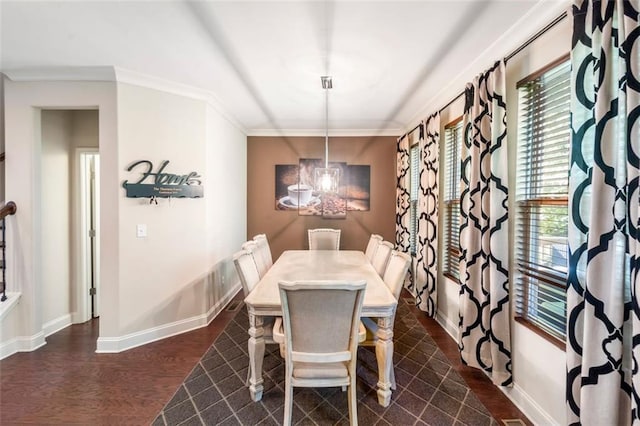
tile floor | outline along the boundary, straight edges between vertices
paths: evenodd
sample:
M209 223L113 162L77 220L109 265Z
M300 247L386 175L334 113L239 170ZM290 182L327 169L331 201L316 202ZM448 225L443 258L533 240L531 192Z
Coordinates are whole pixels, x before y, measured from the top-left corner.
M375 389L377 378L377 366L373 348L361 347L358 354L358 422L363 425L499 425L467 385L401 299L394 329L394 359L397 387L392 396L392 403L386 408L378 405ZM205 354L154 421L152 425L278 425L282 423L284 398L284 364L276 345L267 345L263 368L265 390L261 401L253 402L244 383L248 366L247 343L248 318L245 306L241 305L237 314ZM348 425L347 395L338 388L294 388L293 423L297 425Z

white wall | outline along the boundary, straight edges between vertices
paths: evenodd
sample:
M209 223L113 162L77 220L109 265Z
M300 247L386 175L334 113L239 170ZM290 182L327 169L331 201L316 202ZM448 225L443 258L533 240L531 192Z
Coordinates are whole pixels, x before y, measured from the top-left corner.
M70 151L72 120L71 112L63 110L44 110L41 116L42 157L41 162L42 180L41 184L42 192L42 213L41 217L42 241L42 298L47 301L42 307L42 324L47 324L58 321L68 325L70 321L62 317L70 315L70 228L70 207L71 203L70 184L70 172L72 155ZM44 334L50 334L46 329Z
M68 301L57 300L45 308L58 294L54 287L69 284L69 262L65 268L48 260L53 248L45 241L43 208L68 195L70 183L75 177L70 169L61 173L66 176L66 188L60 189L64 176L46 182L46 177L63 169L57 155L66 156L67 168L76 146L98 146L95 136L96 128L101 160L101 305L100 334L97 344L98 352L116 352L207 324L241 288L230 258L246 238L246 136L209 102L207 96L193 92L181 93L171 88L145 88L138 84L70 81L54 82L13 81L7 78L5 85L7 136L7 168L11 181L7 183L7 195L16 201L19 211L9 236L12 249L8 273L22 297L11 319L3 318L0 349L12 340L14 351L32 350L45 343L42 324L74 310ZM163 160L171 161L165 172L183 174L195 171L202 175L204 199L159 199L158 205L150 205L148 199L126 198L123 180L136 180L135 172L126 172L128 164L146 158L157 168ZM54 142L43 142L40 137L42 109L98 109L99 127L95 117L84 117L91 111L48 111L44 113L45 129L50 127L50 120L69 121L69 127L59 131ZM135 238L136 224L147 224L147 238ZM50 287L43 275L54 272L57 284ZM67 212L66 221L74 224L74 214ZM66 149L60 140L69 138ZM61 216L51 221L65 221Z
M20 302L12 314L18 319L6 321L14 326L3 328L0 345L13 343L14 350L32 350L45 343L43 328L45 314L45 305L43 272L43 217L47 212L42 209L46 198L43 194L43 163L41 132L41 109L99 109L99 137L102 157L104 184L101 192L104 205L117 206L117 190L115 154L117 150L115 84L107 82L87 82L67 81L45 82L22 82L6 79L4 83L6 170L6 197L16 202L18 211L7 227L7 278L9 289L23 293ZM102 281L113 283L106 295L106 299L113 300L109 296L118 291L116 278L119 265L111 260L116 257L117 234L112 233L113 237L102 246L103 264L109 266L102 271ZM100 325L108 328L110 324L116 323L114 314L118 306L110 303L110 311L103 315ZM102 219L102 228L109 232L113 230L118 219L116 215L105 215Z
M220 311L240 287L230 257L246 238L246 135L230 123L203 98L162 89L143 87L136 84L118 83L119 183L138 180L142 169L126 170L132 163L141 160L152 161L155 173L164 160L170 161L164 172L181 175L197 172L201 177L205 198L158 198L158 204L150 204L149 199L127 198L123 187L119 189L119 263L120 267L118 303L119 309L117 334L102 334L98 342L98 352L109 352L121 350L205 325ZM137 238L135 227L140 224L147 226L147 238Z
M556 424L565 424L565 389L566 359L564 351L519 323L512 320L512 353L514 386L510 388L501 388L535 424L545 425ZM566 18L510 60L507 64L507 123L509 158L510 212L515 212L515 173L517 138L517 96L516 83L522 79L569 52L571 40L570 18ZM438 286L438 321L457 341L458 333L457 329L459 309L459 285L441 274L440 270ZM464 103L461 97L441 114L441 135L444 135L444 126L463 114ZM511 245L513 248L514 222L512 213L509 225ZM441 161L441 186L446 170ZM439 153L443 159L444 150ZM441 260L444 252L440 250ZM515 282L512 274L511 283ZM439 241L443 241L440 234ZM511 270L515 270L512 263Z
M120 313L120 335L147 329L202 313L204 308L199 276L208 269L206 250L206 221L205 198L158 199L158 205L150 204L148 199L126 198L122 188L119 215L120 251L119 255L121 292L119 297ZM118 84L118 129L120 137L119 168L119 181L137 181L140 177L139 169L127 173L126 168L136 160L150 160L156 172L163 160L171 161L164 172L182 175L195 171L202 175L205 187L211 183L206 175L206 106L205 102L127 84ZM146 224L148 232L147 238L136 238L136 224Z

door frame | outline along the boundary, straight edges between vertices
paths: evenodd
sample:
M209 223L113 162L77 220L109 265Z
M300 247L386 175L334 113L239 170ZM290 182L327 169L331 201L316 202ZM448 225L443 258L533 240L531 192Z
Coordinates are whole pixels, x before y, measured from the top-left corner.
M76 217L75 226L76 241L74 255L76 261L74 294L75 292L75 309L72 314L72 323L82 323L92 319L92 298L89 291L91 286L91 273L96 284L96 306L95 311L99 312L99 262L99 245L99 215L100 211L99 204L99 167L95 169L96 189L94 196L96 204L95 251L94 249L95 268L91 267L91 255L90 251L92 242L89 236L90 224L88 218L90 210L89 202L90 194L90 189L87 184L87 155L99 155L99 147L80 147L75 149L74 163L76 190L74 196L76 203L75 213Z

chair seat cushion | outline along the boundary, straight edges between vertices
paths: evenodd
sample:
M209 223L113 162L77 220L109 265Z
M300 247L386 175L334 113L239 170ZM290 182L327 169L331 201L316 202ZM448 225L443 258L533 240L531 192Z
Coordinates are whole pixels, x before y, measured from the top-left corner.
M348 377L347 362L324 363L320 364L303 362L295 362L293 366L293 377L301 379L326 379Z

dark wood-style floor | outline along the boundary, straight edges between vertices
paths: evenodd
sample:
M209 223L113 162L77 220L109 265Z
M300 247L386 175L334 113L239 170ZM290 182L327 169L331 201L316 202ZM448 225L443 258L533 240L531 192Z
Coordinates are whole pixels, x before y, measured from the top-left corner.
M0 362L0 425L29 424L70 424L149 425L236 312L223 311L209 326L187 333L117 354L95 354L98 331L98 320L71 326L47 338L47 345L33 352L16 354ZM438 324L413 307L413 312L470 387L496 419L527 419L490 381L482 372L463 366L460 362L456 344Z

